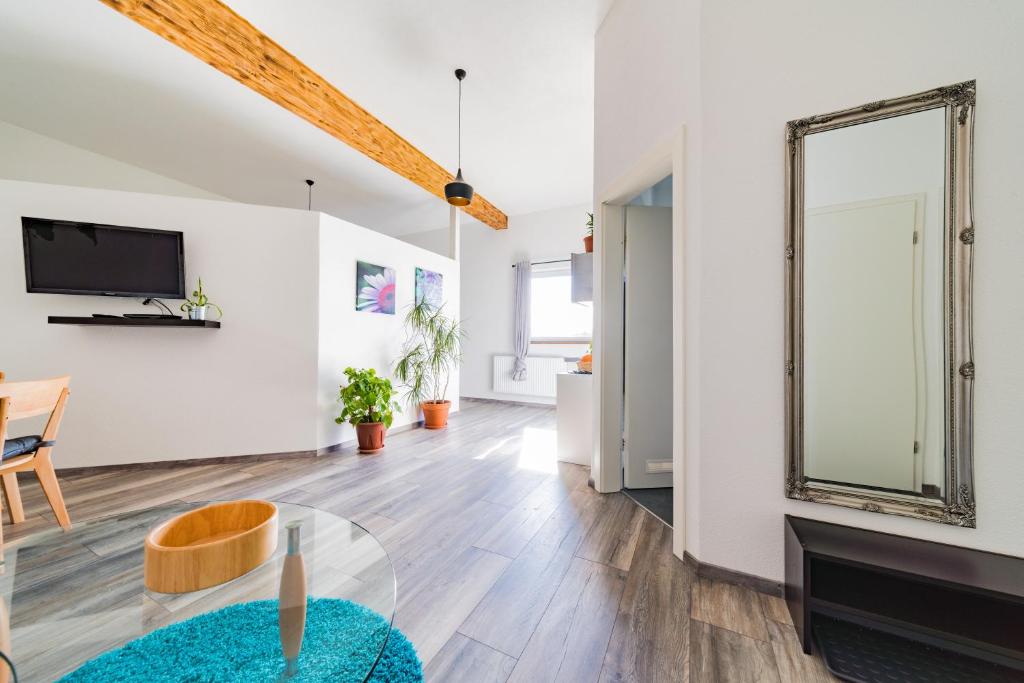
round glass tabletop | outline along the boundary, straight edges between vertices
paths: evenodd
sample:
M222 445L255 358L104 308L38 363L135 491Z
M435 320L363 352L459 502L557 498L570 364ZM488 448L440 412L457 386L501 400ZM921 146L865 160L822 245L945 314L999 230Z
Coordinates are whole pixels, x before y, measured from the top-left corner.
M386 645L394 615L396 590L395 572L385 550L369 531L341 517L306 506L275 502L279 515L277 548L271 558L250 572L228 582L199 591L176 594L155 593L144 586L144 539L151 527L207 503L178 503L120 514L92 521L77 522L70 532L54 529L29 536L4 546L4 560L0 568L0 598L10 626L10 655L21 683L56 680L98 655L170 624L236 604L277 598L287 541L287 523L302 522L302 549L309 597L345 599L381 615L387 627L360 630L359 662L349 680L364 681L370 676ZM320 630L311 636L308 630L302 648L332 647L334 642L310 642L310 638L332 639L333 635Z

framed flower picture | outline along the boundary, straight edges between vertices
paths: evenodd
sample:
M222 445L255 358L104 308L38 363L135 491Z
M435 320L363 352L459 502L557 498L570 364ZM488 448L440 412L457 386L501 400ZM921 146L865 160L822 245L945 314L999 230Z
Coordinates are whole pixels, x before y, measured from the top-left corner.
M357 261L356 280L356 310L360 311L395 315L395 269Z
M417 267L415 270L415 302L417 305L425 301L431 307L436 309L441 307L443 300L443 274Z

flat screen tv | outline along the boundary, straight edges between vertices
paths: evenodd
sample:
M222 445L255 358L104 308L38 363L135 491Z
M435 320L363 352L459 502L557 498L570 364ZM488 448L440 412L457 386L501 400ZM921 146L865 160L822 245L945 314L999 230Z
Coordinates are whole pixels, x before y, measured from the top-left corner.
M27 292L181 299L185 297L183 232L24 217L22 221Z

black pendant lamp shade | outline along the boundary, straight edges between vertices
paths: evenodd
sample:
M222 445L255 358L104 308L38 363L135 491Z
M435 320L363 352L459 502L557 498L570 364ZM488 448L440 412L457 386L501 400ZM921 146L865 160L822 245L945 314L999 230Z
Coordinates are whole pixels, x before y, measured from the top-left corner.
M473 195L473 190L472 186L465 182L462 175L460 167L455 180L445 185L445 197L448 203L455 206L465 206L471 203Z
M455 76L459 82L458 135L458 170L455 180L446 184L444 189L446 201L453 206L465 206L471 203L473 195L473 187L464 181L461 168L461 89L462 81L466 76L466 71L460 68L455 70Z

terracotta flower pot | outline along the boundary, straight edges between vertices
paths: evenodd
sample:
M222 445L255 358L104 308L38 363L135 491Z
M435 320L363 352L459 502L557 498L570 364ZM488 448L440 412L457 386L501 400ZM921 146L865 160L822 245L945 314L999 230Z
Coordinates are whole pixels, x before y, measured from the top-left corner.
M377 422L373 423L357 423L356 430L359 448L359 452L365 454L376 453L383 449L384 445L384 438L386 430L383 422Z
M430 429L441 429L446 428L451 401L445 400L443 401L437 401L423 402L421 405L424 417L425 428Z
M588 235L583 238L584 246L586 253L591 253L593 250L593 235Z

